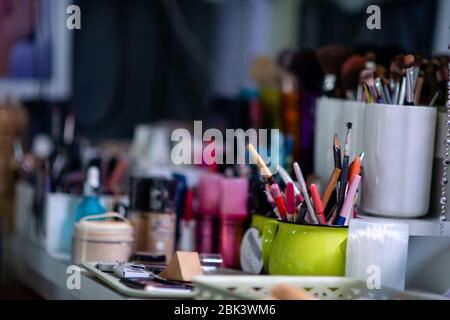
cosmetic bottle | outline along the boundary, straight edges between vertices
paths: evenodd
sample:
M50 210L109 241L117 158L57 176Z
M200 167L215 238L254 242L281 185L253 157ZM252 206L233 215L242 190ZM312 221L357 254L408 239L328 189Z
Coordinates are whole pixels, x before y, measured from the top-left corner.
M106 212L106 210L100 202L98 191L100 187L100 172L98 168L94 166L90 166L87 172L87 175L84 186L84 193L83 198L81 202L76 209L76 214L75 218L77 222L78 221L86 216L102 214Z
M208 173L201 176L199 181L198 194L197 230L197 249L199 253L217 253L218 233L218 218L220 195L221 181L222 177L217 174Z
M231 178L227 179L223 179L221 184L220 213L219 251L223 258L224 267L237 269L240 268L240 246L244 234L246 221L248 216L248 209L247 205L248 199L248 179L244 178Z
M149 195L148 214L146 214L147 232L146 250L152 254L157 255L166 255L166 261L170 261L175 249L176 218L175 199L177 181L159 178L150 179Z
M194 192L192 189L188 188L185 193L184 209L183 216L180 222L180 237L178 245L179 250L184 251L196 251L196 222L193 215L193 208Z
M135 241L133 250L136 251L145 252L147 248L146 242L147 240L147 221L146 217L148 212L149 196L149 188L151 179L139 176L135 176L130 178L130 204L128 212L128 218L133 226L134 236Z

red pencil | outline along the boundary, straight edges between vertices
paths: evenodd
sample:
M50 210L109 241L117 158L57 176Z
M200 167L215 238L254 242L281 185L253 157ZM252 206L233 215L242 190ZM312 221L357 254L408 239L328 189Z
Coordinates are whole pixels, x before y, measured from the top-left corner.
M318 219L321 225L322 224L326 224L326 220L324 215L324 211L323 207L318 190L315 184L311 184L310 187L311 195L312 199Z
M271 185L271 189L272 195L274 199L278 209L280 216L282 220L286 220L287 218L287 213L285 204L279 188L278 184L275 183Z

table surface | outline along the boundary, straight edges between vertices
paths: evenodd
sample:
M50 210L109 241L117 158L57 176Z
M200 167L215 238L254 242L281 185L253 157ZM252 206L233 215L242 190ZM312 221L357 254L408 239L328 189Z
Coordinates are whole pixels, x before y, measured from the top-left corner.
M133 299L121 295L91 275L86 271L80 268L79 289L75 288L71 289L71 284L75 283L71 277L74 273L68 268L70 264L69 260L46 252L26 239L16 234L11 236L12 250L15 254L13 265L20 281L32 289L46 299L85 300L90 300L95 299L104 300Z

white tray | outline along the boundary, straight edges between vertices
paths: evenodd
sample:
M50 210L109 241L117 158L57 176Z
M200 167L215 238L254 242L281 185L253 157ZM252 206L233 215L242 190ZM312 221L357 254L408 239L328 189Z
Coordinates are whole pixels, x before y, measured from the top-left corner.
M195 283L196 299L228 300L235 299L261 299L270 295L271 289L276 285L280 283L287 283L303 289L318 299L329 300L355 300L359 299L382 300L392 299L407 300L423 300L446 299L443 296L431 294L415 292L403 292L385 288L368 290L366 283L358 280L342 277L321 277L279 276L199 276L194 278L193 281Z

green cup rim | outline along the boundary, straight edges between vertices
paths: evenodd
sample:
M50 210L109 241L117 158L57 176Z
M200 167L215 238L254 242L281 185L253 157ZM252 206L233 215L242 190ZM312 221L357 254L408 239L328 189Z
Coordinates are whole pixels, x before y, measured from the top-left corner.
M305 226L314 227L327 228L344 229L348 229L348 226L332 225L314 224L301 223L297 223L293 222L280 220L281 219L276 219L276 221L280 223L294 225Z

